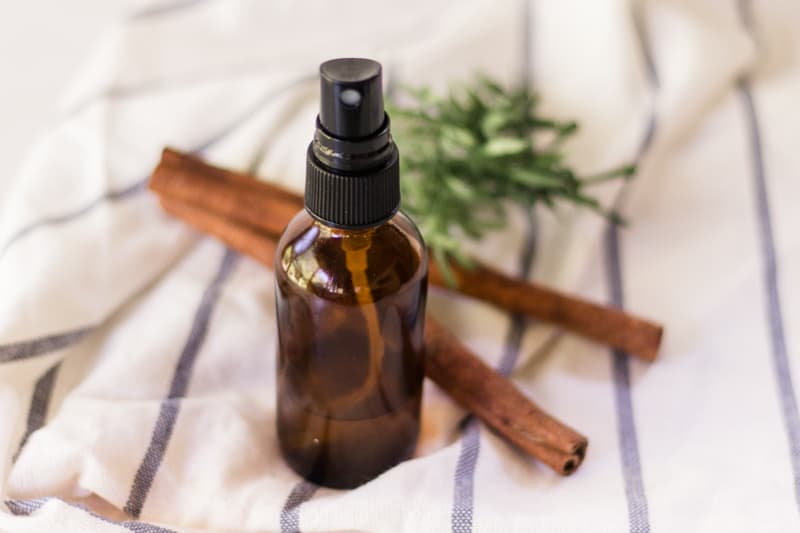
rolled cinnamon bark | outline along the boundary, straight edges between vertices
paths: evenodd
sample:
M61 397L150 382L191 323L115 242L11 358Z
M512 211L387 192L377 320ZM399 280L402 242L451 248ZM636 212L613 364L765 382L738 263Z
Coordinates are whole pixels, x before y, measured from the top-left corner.
M579 467L585 456L588 445L586 438L542 410L534 404L508 380L487 365L460 343L457 338L433 319L428 319L425 326L426 354L426 375L456 400L460 404L521 449L540 460L562 475L569 475Z
M647 361L654 361L657 357L663 331L662 327L649 321L636 317L617 308L600 305L568 295L535 283L521 282L487 266L478 264L471 271L455 263L450 263L460 293L479 299L489 301L499 307L543 320L594 340L622 350ZM445 287L446 282L434 262L429 270L429 282Z
M479 264L471 271L451 262L459 292L494 305L511 312L523 314L558 326L651 362L657 357L663 331L662 326L614 308L582 300L534 283L508 276L489 267ZM279 236L296 212L303 208L303 201L299 195L273 184L261 181L255 177L212 166L198 158L167 148L163 152L161 161L153 172L150 187L161 196L184 202L275 236ZM450 289L435 263L431 261L429 280L434 284Z
M588 444L587 439L542 410L517 389L513 383L492 369L435 320L428 317L425 326L426 374L461 405L522 450L543 462L562 475L569 475L579 467L585 455ZM273 237L253 227L223 219L202 209L172 198L160 197L161 205L170 214L185 221L197 229L216 237L234 249L254 258L269 268L273 268L276 248Z

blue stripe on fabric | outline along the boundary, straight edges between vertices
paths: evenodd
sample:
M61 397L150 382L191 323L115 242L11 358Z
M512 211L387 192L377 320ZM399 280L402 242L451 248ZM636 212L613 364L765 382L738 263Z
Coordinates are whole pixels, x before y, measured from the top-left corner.
M744 112L750 151L757 217L758 233L760 241L764 288L767 296L765 313L768 324L774 374L788 446L789 458L792 470L795 502L800 511L800 415L788 352L780 294L779 281L780 276L765 167L759 118L748 77L739 80L738 87ZM750 1L742 0L739 4L740 17L744 26L755 40L756 36Z
M35 339L0 345L0 363L8 362L47 354L76 344L93 330L95 326L90 326L71 330L66 332L53 334Z
M766 315L769 325L772 359L783 420L787 437L794 482L795 500L800 510L800 417L788 354L779 287L779 268L775 247L771 213L766 182L758 119L751 91L747 80L741 80L739 87L749 132L758 221L759 238L761 242L762 264L765 290L767 295Z
M473 529L474 483L474 475L480 450L480 427L478 422L470 415L466 420L465 429L461 441L461 447L455 471L454 486L454 499L451 514L451 532L456 533L471 533Z
M302 480L295 485L289 495L281 511L280 518L280 527L281 533L300 533L300 509L302 505L313 497L319 486L306 480Z
M630 358L625 352L618 350L611 350L611 361L617 423L618 441L628 516L629 528L630 533L650 533L650 524L648 502L643 480L631 389ZM609 224L605 237L606 267L612 304L622 309L624 303L623 281L619 237L619 228L613 224ZM656 64L649 42L643 7L642 3L634 3L632 7L632 19L639 46L644 61L649 87L654 96L661 85ZM652 105L648 115L644 134L640 142L636 155L637 165L641 164L642 159L652 144L656 134L658 124L655 105ZM616 203L618 203L626 187L622 187Z
M619 350L612 350L612 369L618 432L623 478L629 517L629 532L634 533L649 533L650 529L648 503L643 481L637 434L634 417L630 375L630 359L628 354ZM607 272L612 304L619 308L623 308L623 291L618 229L616 225L610 224L606 234L606 256Z
M55 381L61 366L61 360L48 369L35 383L27 418L26 429L20 443L17 451L14 456L14 461L25 445L32 434L43 426L46 420L55 384Z
M454 497L451 515L451 532L456 533L467 533L473 531L474 488L476 468L480 450L480 426L475 418L470 415L463 421L464 431L454 477ZM502 375L509 376L516 363L526 323L526 318L517 314L511 315L511 321L504 345L504 351L496 368ZM526 234L520 259L520 275L523 279L528 277L535 257L537 229L533 215L528 211Z
M788 444L794 480L795 499L800 510L800 417L788 354L779 287L779 268L775 247L771 213L766 182L760 133L757 113L749 85L746 80L741 80L739 87L747 121L753 169L759 236L761 242L762 266L767 297L766 316L769 323L772 355L775 377Z
M221 291L221 287L230 275L239 256L227 248L217 273L205 291L194 317L190 332L174 371L168 396L162 403L149 446L135 476L129 497L123 511L135 518L139 517L156 474L163 459L180 410L180 401L186 394L195 361L206 338L211 317Z
M100 521L110 524L118 525L136 533L176 533L175 531L151 524L146 522L136 521L115 521L97 514L93 512L84 506L57 498L51 497L22 500L6 500L5 504L14 515L21 516L30 516L40 509L49 501L59 501L69 506L80 510Z
M451 532L456 533L471 533L473 529L475 472L480 451L480 425L470 414L463 423L464 431L454 475L454 494L451 515ZM513 313L504 346L504 350L497 368L504 376L510 374L517 360L525 323L525 317ZM530 0L523 0L521 56L522 60L521 83L530 88L532 82L531 25L531 13ZM526 236L520 258L520 277L528 278L535 254L537 230L532 212L526 212L527 218Z
M31 233L44 227L55 226L71 221L89 212L98 206L106 202L113 202L130 198L146 190L148 178L146 178L117 190L112 190L101 195L88 203L73 210L40 219L21 228L10 237L0 249L0 261L7 251L17 242L21 240Z

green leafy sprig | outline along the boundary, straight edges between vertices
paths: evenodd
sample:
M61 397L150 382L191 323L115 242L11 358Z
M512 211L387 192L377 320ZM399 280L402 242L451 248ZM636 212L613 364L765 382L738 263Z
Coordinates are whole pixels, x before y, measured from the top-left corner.
M580 177L564 164L563 143L577 131L577 122L557 121L537 116L537 96L527 87L508 89L482 75L469 86L451 90L447 96L437 96L427 88L405 89L413 104L405 107L390 104L394 135L401 147L403 208L417 223L441 271L450 283L454 283L449 259L469 268L472 264L461 248L462 238L482 240L488 232L500 230L507 225L507 208L511 203L530 209L540 203L553 209L557 200L564 200L593 210L618 223L617 214L604 208L597 199L585 193L585 186L613 179L631 177L635 169L630 165L595 175ZM534 135L544 131L549 138L538 146Z

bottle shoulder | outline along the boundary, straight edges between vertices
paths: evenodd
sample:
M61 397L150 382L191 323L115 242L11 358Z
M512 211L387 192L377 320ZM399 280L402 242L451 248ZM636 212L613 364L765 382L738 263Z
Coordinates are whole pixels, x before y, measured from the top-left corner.
M365 230L347 230L332 228L321 223L303 209L291 220L278 243L275 266L278 284L284 290L309 292L326 300L357 304L359 291L368 291L374 301L411 288L425 281L427 273L427 255L422 237L413 222L405 215L399 212L391 219L382 225Z

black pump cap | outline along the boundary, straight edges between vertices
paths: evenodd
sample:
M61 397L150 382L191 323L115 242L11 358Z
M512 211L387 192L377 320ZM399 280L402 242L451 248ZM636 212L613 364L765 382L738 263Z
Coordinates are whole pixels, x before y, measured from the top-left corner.
M321 103L314 139L308 150L305 197L305 207L315 218L330 226L353 229L377 226L392 217L400 204L399 178L399 154L390 134L389 119L384 110L381 77L381 65L373 60L356 58L344 58L327 61L320 66Z
M334 136L349 139L366 137L378 131L384 122L384 108L382 86L381 66L378 62L368 59L356 58L333 59L321 64L320 71L321 104L319 117L322 127Z

